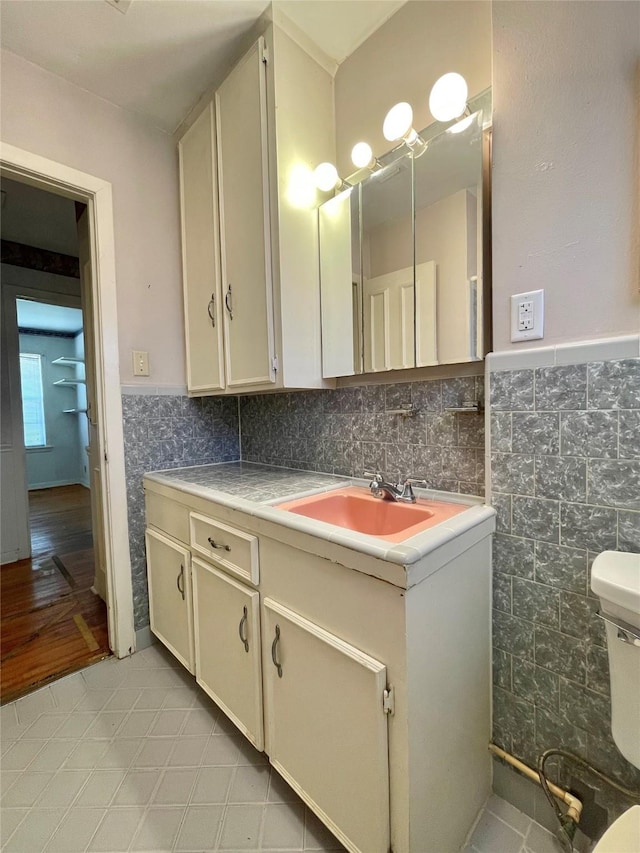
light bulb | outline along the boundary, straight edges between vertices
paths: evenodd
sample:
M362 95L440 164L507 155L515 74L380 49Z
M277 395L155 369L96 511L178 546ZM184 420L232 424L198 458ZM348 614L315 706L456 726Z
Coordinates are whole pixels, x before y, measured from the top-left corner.
M449 133L455 134L464 132L467 129L472 125L474 118L473 114L464 118L447 128L446 132Z
M332 163L324 162L318 165L314 171L314 178L316 187L323 192L328 192L334 189L340 180L336 167Z
M316 188L314 178L314 174L310 168L303 164L294 164L289 173L289 178L287 186L287 198L289 202L293 207L302 209L314 207L316 203Z
M400 102L390 109L385 118L383 126L383 135L387 140L392 142L403 138L412 131L413 113L412 107L407 102Z
M440 77L433 86L429 98L429 109L434 118L438 121L444 122L449 121L462 115L466 108L468 93L468 86L463 76L453 71Z
M374 160L371 146L365 142L358 142L353 148L351 154L351 158L353 165L360 169L366 168L371 166Z

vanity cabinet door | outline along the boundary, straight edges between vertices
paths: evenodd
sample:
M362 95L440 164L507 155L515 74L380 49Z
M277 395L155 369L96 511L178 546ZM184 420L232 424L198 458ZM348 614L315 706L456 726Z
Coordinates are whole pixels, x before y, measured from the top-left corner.
M152 529L147 529L145 533L150 612L150 626L152 631L190 672L194 674L193 633L190 554L186 547L180 545Z
M270 248L269 185L266 101L266 80L264 42L261 38L222 83L216 94L221 231L222 287L224 306L226 386L234 388L275 382L271 253Z
M386 667L368 655L268 597L263 605L263 642L267 751L274 766L351 852L358 853L388 853L390 844L389 825L389 780L387 718L383 708L383 693L386 687Z
M195 630L195 670L197 682L259 750L264 749L260 632L259 593L194 557L192 562Z
M190 393L224 389L222 316L220 284L214 107L211 102L179 142L183 275L186 342L187 384Z

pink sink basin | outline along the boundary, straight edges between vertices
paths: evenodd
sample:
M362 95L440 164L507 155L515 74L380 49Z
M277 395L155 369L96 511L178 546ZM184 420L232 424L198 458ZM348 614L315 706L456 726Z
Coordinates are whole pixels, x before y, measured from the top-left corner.
M358 487L348 487L280 504L278 508L334 525L394 542L400 542L467 509L466 505L420 499L413 505L373 497L366 488Z

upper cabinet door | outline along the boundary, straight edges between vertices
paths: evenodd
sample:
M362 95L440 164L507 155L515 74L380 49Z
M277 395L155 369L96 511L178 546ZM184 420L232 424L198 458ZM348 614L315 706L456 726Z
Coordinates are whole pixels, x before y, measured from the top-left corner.
M186 329L187 386L190 392L217 390L224 388L222 327L215 147L214 110L211 103L179 142L184 300Z
M271 255L270 246L269 189L264 40L261 38L224 81L216 94L222 263L222 290L224 302L225 352L227 384L230 388L275 382Z

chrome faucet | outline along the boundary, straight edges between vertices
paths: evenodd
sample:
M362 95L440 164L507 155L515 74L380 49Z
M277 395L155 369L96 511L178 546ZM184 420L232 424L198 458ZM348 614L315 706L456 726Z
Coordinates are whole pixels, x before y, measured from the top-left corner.
M372 495L377 498L391 500L398 502L415 503L416 499L412 488L412 484L421 484L426 488L427 484L425 480L417 479L406 477L400 480L399 484L394 484L386 482L381 473L374 473L364 472L365 477L372 478L369 487Z

